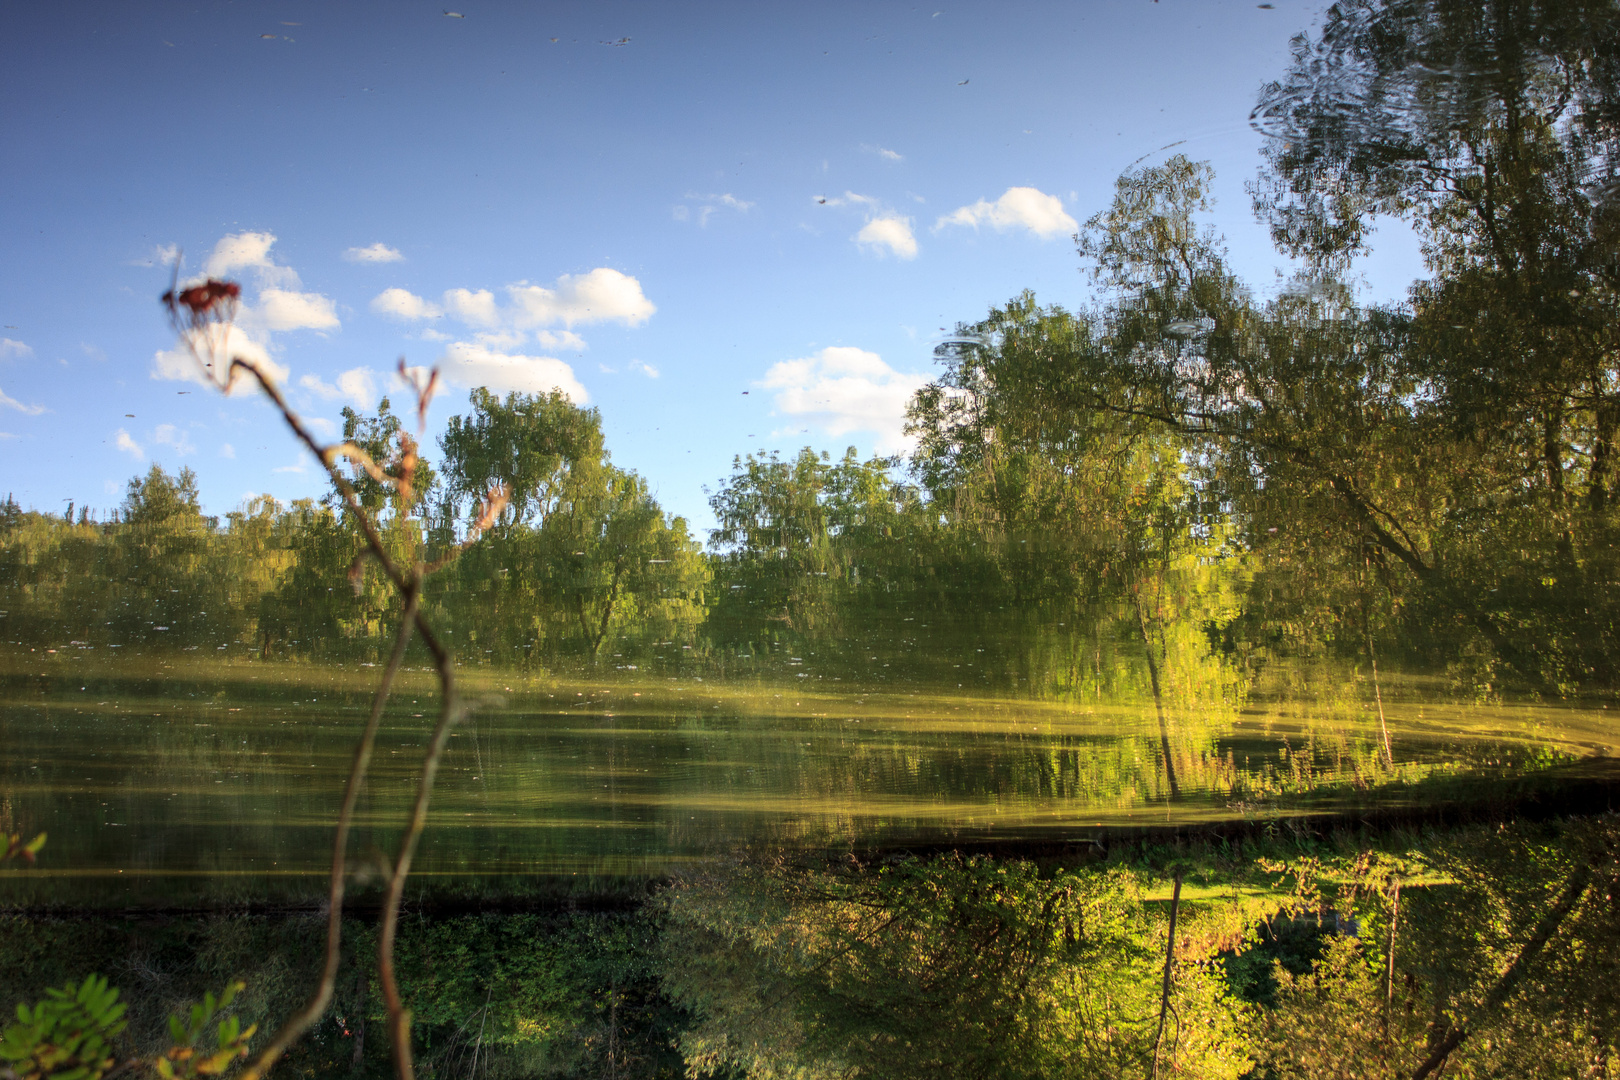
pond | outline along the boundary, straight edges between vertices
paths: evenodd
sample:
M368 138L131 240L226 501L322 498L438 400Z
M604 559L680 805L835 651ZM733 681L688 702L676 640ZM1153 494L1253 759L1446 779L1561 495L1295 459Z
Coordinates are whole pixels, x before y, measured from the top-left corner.
M1338 671L1334 695L1277 697L1171 709L1162 730L1151 702L1048 701L987 692L868 685L820 678L665 676L623 672L538 677L470 669L462 679L475 711L450 739L412 887L492 894L606 892L742 846L890 848L1085 842L1125 830L1415 811L1501 796L1503 786L1568 783L1574 773L1620 759L1620 743L1605 706L1457 703L1427 680L1385 677L1382 694L1393 762L1386 762L1378 716L1348 671ZM0 877L0 903L174 904L187 899L314 899L323 893L332 826L375 667L210 661L179 653L102 658L79 649L6 656L0 731L6 750L0 781L14 819L49 825L48 857L36 868ZM411 798L436 699L426 672L408 671L387 714L352 845L362 886L393 847Z

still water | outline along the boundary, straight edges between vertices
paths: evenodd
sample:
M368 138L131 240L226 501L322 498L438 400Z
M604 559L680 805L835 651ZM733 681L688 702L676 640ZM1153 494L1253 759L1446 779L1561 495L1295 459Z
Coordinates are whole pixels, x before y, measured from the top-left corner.
M578 679L470 672L463 680L477 710L452 738L435 794L417 882L471 882L505 890L536 882L650 875L745 844L890 846L1087 839L1106 829L1391 810L1474 798L1505 781L1555 775L1620 754L1604 708L1457 703L1416 679L1386 681L1384 704L1394 765L1386 764L1377 714L1365 699L1253 694L1245 704L1171 708L1162 731L1150 702L1047 701L808 678L729 680L623 672ZM50 831L40 867L0 879L5 901L173 902L182 897L313 894L321 890L333 820L375 670L365 666L218 663L165 656L97 660L91 652L9 656L0 707L6 827ZM352 846L362 881L397 837L435 709L428 673L407 672L388 713Z

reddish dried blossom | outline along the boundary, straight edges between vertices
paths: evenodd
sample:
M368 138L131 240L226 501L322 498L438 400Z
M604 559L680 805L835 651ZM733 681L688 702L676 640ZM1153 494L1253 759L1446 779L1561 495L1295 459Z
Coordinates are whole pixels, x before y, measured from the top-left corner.
M201 284L177 291L172 289L162 296L163 303L178 317L181 307L188 311L190 321L195 324L213 318L228 320L234 313L234 309L240 298L241 289L238 283L211 278Z

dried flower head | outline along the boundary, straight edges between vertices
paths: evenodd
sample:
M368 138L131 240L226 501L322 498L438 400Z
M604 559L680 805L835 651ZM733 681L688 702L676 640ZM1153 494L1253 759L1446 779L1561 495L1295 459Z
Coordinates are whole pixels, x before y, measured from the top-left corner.
M240 305L241 287L236 282L210 278L199 284L178 288L178 263L174 282L161 300L169 314L170 321L180 339L216 385L229 389L235 375L233 360L228 351L231 329Z

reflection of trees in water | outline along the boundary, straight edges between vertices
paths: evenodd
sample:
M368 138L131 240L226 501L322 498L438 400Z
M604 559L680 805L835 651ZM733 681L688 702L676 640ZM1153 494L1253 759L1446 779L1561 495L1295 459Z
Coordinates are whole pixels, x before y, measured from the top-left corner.
M1147 1075L1157 1045L1161 1074L1289 1076L1422 1076L1443 1060L1447 1076L1578 1076L1615 1059L1620 997L1607 973L1619 959L1620 924L1609 894L1620 881L1613 821L1513 825L1316 848L1311 855L1233 858L1198 846L1071 868L955 856L863 863L761 857L680 879L663 896L665 987L696 1021L680 1039L689 1064L708 1070L730 1066L751 1076L927 1076ZM1173 965L1165 964L1166 935L1174 917ZM1308 948L1297 947L1301 916L1309 918Z

